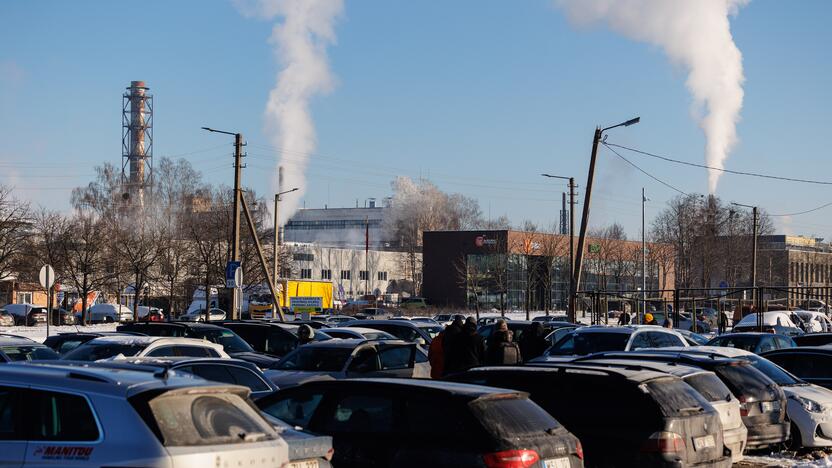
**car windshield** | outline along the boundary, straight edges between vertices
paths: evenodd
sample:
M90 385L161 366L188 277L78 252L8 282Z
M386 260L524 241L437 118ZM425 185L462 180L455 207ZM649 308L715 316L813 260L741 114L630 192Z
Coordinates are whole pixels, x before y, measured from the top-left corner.
M208 330L197 330L197 334L208 341L222 345L226 352L252 352L254 351L251 346L231 330L223 329L210 329Z
M754 355L752 356L744 356L741 358L751 362L752 366L764 374L780 386L785 386L799 385L805 383L772 362L764 358Z
M555 344L550 350L549 354L556 355L585 355L607 351L624 351L631 335L624 333L599 333L585 332L583 333L573 333L565 337Z
M743 335L737 334L737 335L717 337L708 342L708 345L713 346L727 347L739 349L752 352L755 350L759 342L759 337L756 335Z
M328 348L305 346L301 346L286 356L277 364L275 368L281 370L315 371L326 372L335 372L343 370L347 361L351 355L352 349L344 348Z
M433 339L444 329L442 326L426 324L426 325L419 324L418 327L427 332L431 339Z
M145 344L131 343L101 343L89 342L84 344L64 355L61 359L70 360L89 361L93 361L112 358L119 355L127 357L134 356L143 350L146 346Z
M385 340L396 339L385 332L377 331L379 332L367 332L363 333L363 337L369 340Z
M59 355L51 349L42 345L20 345L18 346L3 346L0 349L11 361L26 361L60 359Z

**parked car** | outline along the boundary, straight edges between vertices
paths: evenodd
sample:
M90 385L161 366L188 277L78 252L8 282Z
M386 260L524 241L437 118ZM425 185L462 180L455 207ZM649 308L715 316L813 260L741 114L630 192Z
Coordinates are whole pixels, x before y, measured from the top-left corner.
M797 310L792 312L803 320L806 329L804 330L809 333L832 332L832 321L828 318L824 312L817 311Z
M815 346L822 346L832 344L832 333L811 333L792 337L792 339L798 347Z
M450 377L453 381L513 389L529 393L530 397L580 439L584 447L587 465L596 466L666 467L693 466L729 467L731 458L723 454L723 437L719 414L699 393L678 377L653 371L560 363L546 366L502 367L478 367Z
M832 347L826 346L802 346L793 348L774 350L762 354L762 356L778 365L802 380L832 390Z
M151 336L196 338L221 345L224 351L232 357L254 363L259 367L265 369L278 362L274 357L256 351L243 339L230 329L216 324L196 322L137 322L117 327L116 331L123 332L140 333Z
M15 317L5 309L0 309L0 326L5 327L10 327L15 326Z
M799 328L797 324L799 318L789 311L773 311L762 313L763 326L776 327ZM734 324L733 329L734 332L752 331L758 331L758 313L751 313L743 317L741 321Z
M419 344L423 346L429 345L433 338L432 333L438 334L441 328L426 324L407 321L373 320L357 320L346 324L345 327L353 328L354 327L377 329L389 333L397 338L405 341Z
M412 316L414 317L410 317L410 320L414 322L418 322L442 327L441 326L443 325L430 317L422 316Z
M101 332L70 332L51 335L44 340L43 344L50 348L57 353L62 355L95 338L106 336L135 336L139 334L129 333L103 331Z
M418 297L409 297L402 300L399 307L403 309L423 309L427 308L428 304L424 298Z
M63 355L60 359L80 361L95 361L105 359L116 359L130 357L216 357L229 358L230 356L223 351L222 346L202 339L143 336L107 336L95 338L83 344Z
M248 388L214 383L185 374L142 372L50 363L6 366L0 374L0 399L3 403L4 436L0 443L0 465L34 467L192 466L209 467L221 462L222 466L270 468L283 467L288 461L288 450L285 442L248 400Z
M710 340L706 346L727 347L740 349L758 354L777 349L791 348L796 346L795 342L788 336L768 333L747 332L743 333L731 333L720 335Z
M6 334L0 334L0 363L23 361L52 360L61 358L53 350L46 346L31 339L19 336Z
M731 457L731 463L737 463L743 459L743 454L747 441L748 432L742 421L740 403L730 390L719 378L715 373L693 366L680 365L675 363L670 363L632 359L618 359L599 356L598 359L583 359L573 362L581 365L623 367L630 369L645 369L677 376L697 391L719 413L723 434L723 442Z
M296 325L292 322L287 323L277 322L237 321L223 321L221 325L237 334L256 351L275 358L271 364L262 368L273 366L282 357L297 348L299 342L298 331L301 325ZM333 338L319 330L314 330L313 341L324 341Z
M550 347L567 335L570 334L579 327L577 326L563 326L555 329L545 337L549 343L549 347Z
M285 356L278 364L264 372L266 376L281 389L312 380L367 377L430 378L430 367L426 354L418 349L414 344L398 340L369 341L360 339L340 339L312 343L299 347Z
M99 361L93 364L97 367L105 367L117 369L138 370L145 370L151 372L169 371L170 370L191 374L209 381L242 386L249 389L251 399L255 400L271 394L278 389L264 376L257 366L252 363L236 359L178 357L143 357L141 358L130 358L114 361Z
M187 312L179 316L178 320L182 321L199 322L205 322L205 308ZM224 310L217 308L211 308L209 311L209 321L219 321L226 320L227 316L226 312Z
M281 420L261 411L261 415L271 423L288 445L289 464L286 468L332 468L331 461L334 455L334 450L332 437L302 430Z
M320 331L334 338L345 339L349 339L384 340L393 340L397 339L395 336L383 331L375 329L358 327L340 327L336 328L325 328Z
M790 436L788 443L789 449L796 450L802 447L819 447L832 445L832 391L805 382L764 357L739 349L712 347L708 346L687 351L699 354L707 354L745 360L780 386L787 398L787 417L791 421Z
M164 313L162 309L156 307L144 306L138 306L138 319L141 321L152 321L157 322L164 321L165 317Z
M324 322L315 320L305 320L298 316L293 320L289 320L285 322L277 320L263 320L263 322L272 323L284 323L291 324L297 326L304 325L308 325L316 330L327 327L327 326Z
M694 331L693 322L689 313L685 311L678 311L678 317L672 312L668 314L663 311L654 311L650 313L659 325L663 325L668 315L673 322L673 329ZM710 333L712 328L709 322L701 318L697 317L695 329L697 333Z
M109 323L128 322L133 321L134 318L132 309L124 305L116 304L103 303L101 304L95 304L88 309L87 315L89 323Z
M58 308L53 308L51 317L52 317L51 324L56 326L63 325L74 325L77 323L77 319L75 315L70 311L64 309Z
M292 425L333 437L335 451L333 463L336 467L412 467L423 466L456 468L474 466L497 467L583 467L581 442L563 426L521 392L444 382L391 379L352 379L347 380L312 382L277 393L256 402L263 411Z
M602 353L604 357L627 359L666 362L698 367L714 372L732 392L741 403L741 416L748 431L748 439L747 446L754 449L772 446L788 441L790 436L790 425L787 415L787 401L784 391L770 378L755 368L751 362L744 359L729 359L716 352L707 352L715 350L730 350L730 348L706 347L678 347L674 348L648 349L638 352L624 353L620 352ZM580 358L589 360L597 359L599 355Z
M28 303L22 303L18 304L8 304L3 308L14 317L15 325L22 326L33 326L46 324L47 318L44 309Z
M446 326L450 325L453 320L454 320L455 314L438 314L433 316L433 319L441 325Z
M705 345L709 340L706 336L687 330L679 330L675 330L682 335L687 342L689 346L698 346Z
M533 322L532 321L514 320L506 320L509 329L513 334L513 341L518 342L524 332L530 328ZM496 328L496 323L492 323L484 326L479 327L477 331L479 335L488 340ZM544 323L544 329L548 331Z
M393 313L387 309L371 307L364 307L358 312L354 314L355 318L360 320L375 319L388 319L393 317Z
M596 326L582 327L565 336L546 351L545 355L532 361L556 360L564 356L586 355L606 351L626 351L673 346L687 346L687 342L682 335L673 330L651 325L630 325L617 327Z
M357 320L355 317L344 315L330 315L324 323L328 327L338 326L346 322Z

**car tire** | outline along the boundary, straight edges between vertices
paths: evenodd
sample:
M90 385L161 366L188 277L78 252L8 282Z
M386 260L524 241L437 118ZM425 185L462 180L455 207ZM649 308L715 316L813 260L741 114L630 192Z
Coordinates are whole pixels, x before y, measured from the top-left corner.
M790 451L797 451L803 448L803 444L801 434L798 427L793 421L790 425L790 433L789 438L784 443L785 448Z

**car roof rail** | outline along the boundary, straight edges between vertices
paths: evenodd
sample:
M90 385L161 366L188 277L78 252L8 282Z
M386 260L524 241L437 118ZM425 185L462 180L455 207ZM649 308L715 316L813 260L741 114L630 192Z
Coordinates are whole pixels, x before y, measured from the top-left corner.
M28 337L23 336L10 333L0 332L0 336L7 337L25 339L31 341L36 341Z

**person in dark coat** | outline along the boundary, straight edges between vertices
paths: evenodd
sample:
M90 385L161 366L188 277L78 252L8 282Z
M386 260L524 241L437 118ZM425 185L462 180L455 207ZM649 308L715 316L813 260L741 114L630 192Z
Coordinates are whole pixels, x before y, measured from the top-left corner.
M458 360L457 343L463 329L463 320L461 316L457 315L451 324L447 326L442 335L442 356L443 360L442 375L447 375L459 367L456 361Z
M625 310L626 311L623 311L619 317L618 324L619 326L628 325L630 324L631 318L630 314Z
M463 326L462 330L451 343L451 347L445 349L445 375L468 370L468 369L482 365L484 361L485 349L484 340L477 332L477 327L475 322L466 322Z
M546 339L546 332L542 322L533 322L528 330L523 333L518 341L519 346L523 360L528 361L534 358L541 356L549 346L549 342Z
M495 366L506 365L518 365L522 363L522 353L519 345L512 341L512 334L509 330L503 331L497 330L491 337L491 341L486 350L486 364Z
M299 327L298 332L298 339L299 337L298 345L304 345L310 343L314 341L314 331L311 326L307 324L304 324Z

